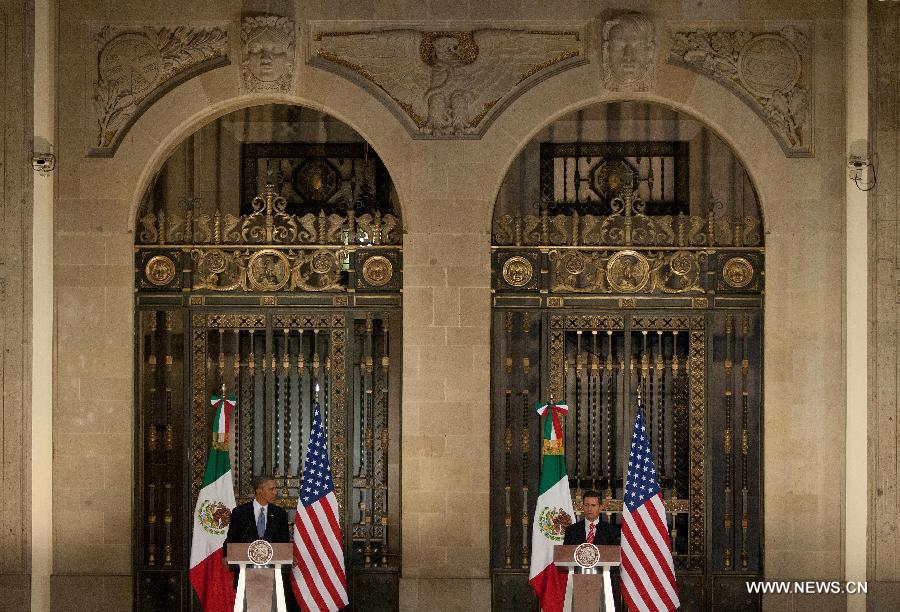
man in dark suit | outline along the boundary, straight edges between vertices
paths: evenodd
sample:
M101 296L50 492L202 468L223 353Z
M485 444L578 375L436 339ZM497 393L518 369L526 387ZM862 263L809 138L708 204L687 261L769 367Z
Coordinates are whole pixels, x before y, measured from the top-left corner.
M286 511L275 503L278 493L275 481L271 476L256 476L253 481L255 496L253 500L235 507L231 514L229 526L224 544L252 542L259 539L265 540L271 543L291 543Z
M563 545L575 545L584 543L588 541L588 535L592 535L592 543L596 545L620 545L621 531L619 525L603 520L600 516L600 496L598 492L589 490L583 494L583 513L584 519L576 522L566 528Z

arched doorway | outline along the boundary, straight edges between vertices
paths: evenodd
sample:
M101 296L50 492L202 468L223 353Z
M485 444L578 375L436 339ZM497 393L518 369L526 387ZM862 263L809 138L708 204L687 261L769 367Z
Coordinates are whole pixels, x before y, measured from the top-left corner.
M136 303L135 366L136 443L134 535L134 569L137 607L142 610L192 609L197 603L187 582L193 511L209 447L212 413L210 397L224 393L237 399L230 445L237 502L251 498L253 474L274 474L285 509L295 508L314 406L320 406L328 435L351 600L356 592L376 593L386 609L396 608L400 559L399 427L402 234L400 207L393 183L379 157L353 129L323 113L293 106L268 105L238 110L209 123L179 144L151 183L141 204L135 236Z
M732 150L699 121L661 106L636 101L591 106L558 119L535 136L511 165L497 197L493 219L492 264L493 311L492 358L491 564L494 610L537 609L528 584L531 533L541 458L539 420L533 409L534 401L566 403L570 408L565 422L567 467L576 512L586 489L599 490L607 518L620 523L630 432L640 389L663 490L683 608L752 609L760 600L747 594L744 582L762 575L761 443L764 240L761 209L751 180Z

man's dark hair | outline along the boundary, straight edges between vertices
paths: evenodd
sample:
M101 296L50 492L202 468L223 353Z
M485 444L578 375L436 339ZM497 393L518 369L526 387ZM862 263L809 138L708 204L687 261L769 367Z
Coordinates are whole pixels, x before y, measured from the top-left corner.
M253 477L252 482L253 490L255 491L262 487L266 482L275 480L274 477L268 474L259 474Z
M592 490L588 490L584 492L582 496L582 500L589 497L593 497L597 499L599 504L602 499L600 493L596 491Z

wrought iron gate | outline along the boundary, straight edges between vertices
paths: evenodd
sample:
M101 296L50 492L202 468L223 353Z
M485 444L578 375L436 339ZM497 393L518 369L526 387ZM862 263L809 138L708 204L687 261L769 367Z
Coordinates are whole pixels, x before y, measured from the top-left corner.
M494 610L538 610L527 580L540 460L540 419L534 409L535 401L567 403L565 451L576 513L585 489L599 490L607 519L620 523L630 435L639 391L645 403L647 422L668 519L682 610L759 608L758 598L748 595L743 582L762 575L761 436L763 248L760 216L754 198L745 201L689 203L686 199L687 145L657 142L550 144L541 145L541 203L532 210L524 206L495 213L493 258L492 427L492 565Z
M231 445L235 493L239 503L251 499L253 474L274 473L281 503L289 512L295 508L314 405L322 409L340 514L351 602L365 596L366 609L397 609L400 559L399 421L401 322L400 295L402 255L399 221L391 207L373 195L387 190L381 187L352 188L360 197L350 205L338 201L341 184L358 175L365 180L387 180L376 158L357 145L245 146L244 183L263 181L257 196L233 211L205 210L197 198L146 203L136 246L136 396L134 554L137 610L192 610L197 602L187 581L193 511L210 445L212 410L209 397L223 393L237 397ZM257 160L262 155L276 160L280 172L260 177Z

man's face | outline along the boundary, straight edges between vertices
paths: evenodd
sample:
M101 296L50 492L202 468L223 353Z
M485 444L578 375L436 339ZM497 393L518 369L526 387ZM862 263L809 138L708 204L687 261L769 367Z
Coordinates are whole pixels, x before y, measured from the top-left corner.
M277 498L277 488L274 480L267 480L258 488L257 488L255 493L257 501L262 505L267 505L272 502Z
M600 514L600 500L596 497L585 497L583 500L583 510L584 518L590 522L596 521Z
M609 31L608 48L610 68L619 79L624 82L631 82L640 79L650 67L652 61L650 41L640 34L638 29L628 24L618 24Z

